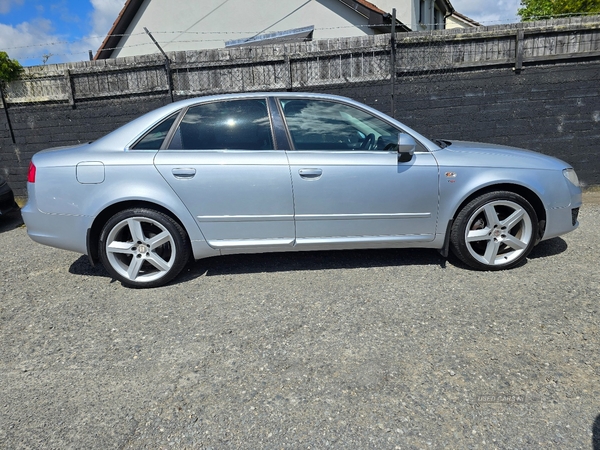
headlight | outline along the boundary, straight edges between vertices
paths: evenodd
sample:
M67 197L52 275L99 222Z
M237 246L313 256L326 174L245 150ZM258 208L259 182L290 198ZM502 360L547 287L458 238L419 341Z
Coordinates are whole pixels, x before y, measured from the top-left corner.
M579 181L576 173L574 169L573 168L563 169L563 174L570 182L576 186L579 186Z

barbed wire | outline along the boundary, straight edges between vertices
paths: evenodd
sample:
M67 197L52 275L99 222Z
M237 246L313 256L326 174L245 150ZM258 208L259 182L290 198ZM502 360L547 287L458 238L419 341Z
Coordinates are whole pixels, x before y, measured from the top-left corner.
M45 65L49 58L66 58L87 55L92 50L74 50L73 47L87 43L93 39L105 39L109 37L126 38L145 36L147 33L140 32L138 33L127 33L98 36L90 36L70 41L65 40L4 48L5 51L19 50L35 48L45 48L49 52L38 55L30 55L24 58L30 60L41 59ZM258 36L260 32L252 31L219 31L151 30L152 34L159 37L159 43L165 46L187 44L218 43L224 43L226 39L208 38L165 41L160 42L160 36L176 35L181 36L229 36L233 35L251 38ZM363 29L377 27L389 27L389 24L356 25L314 28L315 33L338 30ZM136 48L148 46L153 46L152 41L137 43L128 43L124 45L107 48L101 49L110 52L127 48ZM419 35L428 32L439 32L444 30L435 29L435 22L425 25L431 29L418 32L407 32L406 36ZM584 14L568 14L556 15L560 18L566 18L597 15L592 13ZM300 42L297 37L286 38L277 36L277 41L282 43L291 42ZM52 48L63 49L67 47L69 51L52 52ZM338 39L340 38L319 38L320 41ZM259 41L254 41L254 45L261 45ZM219 48L216 44L213 48ZM554 20L548 18L543 20Z
M4 51L29 48L41 47L45 47L68 44L73 45L80 43L86 42L93 39L104 39L112 37L124 37L145 36L146 32L140 32L136 33L112 34L103 35L87 36L69 41L60 41L48 42L23 46L16 46L4 48ZM188 34L193 35L249 35L255 36L263 31L198 31L174 30L168 31L154 30L150 30L153 35L175 34L182 35ZM382 27L391 25L389 24L374 25L356 25L332 27L316 28L313 31L321 31L363 28ZM189 41L187 42L219 41L221 40L203 40Z
M145 31L136 33L111 34L101 35L93 35L87 36L77 39L48 42L23 46L16 46L4 48L5 51L10 50L61 45L67 44L71 45L95 39L105 39L111 37L129 37L146 35ZM262 30L248 31L210 31L166 30L149 30L155 35L175 34L182 35L188 34L193 35L256 35L265 31ZM571 13L535 16L531 16L523 18L524 22L535 21L541 21L564 18L599 15L597 13ZM378 27L390 27L390 23L383 23L379 24L353 25L330 27L321 27L313 29L316 31L324 31L350 29L358 29ZM490 24L504 24L513 23L514 18L500 18L494 21L486 21L487 25L482 24L482 26L495 26ZM435 26L439 25L439 21L429 23L420 23L418 24L435 30ZM221 40L199 40L197 41L185 41L188 42L219 41Z

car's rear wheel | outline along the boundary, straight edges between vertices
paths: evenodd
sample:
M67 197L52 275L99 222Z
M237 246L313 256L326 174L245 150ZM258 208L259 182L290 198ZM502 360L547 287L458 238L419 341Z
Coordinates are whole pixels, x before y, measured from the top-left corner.
M454 222L451 235L452 249L456 256L467 265L479 270L498 270L511 268L523 261L531 251L536 242L538 226L538 219L535 211L529 202L524 198L516 193L505 191L485 193L468 203L458 214Z
M113 277L121 281L124 285L137 288L154 287L164 285L178 275L188 261L190 254L189 240L186 233L180 224L164 213L150 209L142 208L135 208L122 211L114 215L104 226L100 236L99 247L100 258L104 266Z

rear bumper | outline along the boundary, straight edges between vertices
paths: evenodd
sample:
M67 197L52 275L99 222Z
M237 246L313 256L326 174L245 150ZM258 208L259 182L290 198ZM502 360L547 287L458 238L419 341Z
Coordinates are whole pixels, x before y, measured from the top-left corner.
M27 228L27 232L31 239L42 244L83 254L87 254L86 236L87 230L91 225L93 218L86 216L51 214L44 213L38 210L34 203L30 201L21 210L23 220Z

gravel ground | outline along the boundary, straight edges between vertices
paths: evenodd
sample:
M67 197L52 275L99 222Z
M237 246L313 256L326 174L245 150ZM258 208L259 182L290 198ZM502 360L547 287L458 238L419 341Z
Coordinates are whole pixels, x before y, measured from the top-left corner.
M111 280L102 268L92 268L84 257L33 243L16 219L0 221L0 442L0 448L127 448L450 448L459 449L521 448L600 449L600 370L598 320L600 289L598 262L600 206L597 200L582 207L579 231L539 244L526 264L507 272L485 273L464 269L454 258L445 264L434 250L406 250L333 252L222 257L196 262L172 285L152 290L130 290Z

